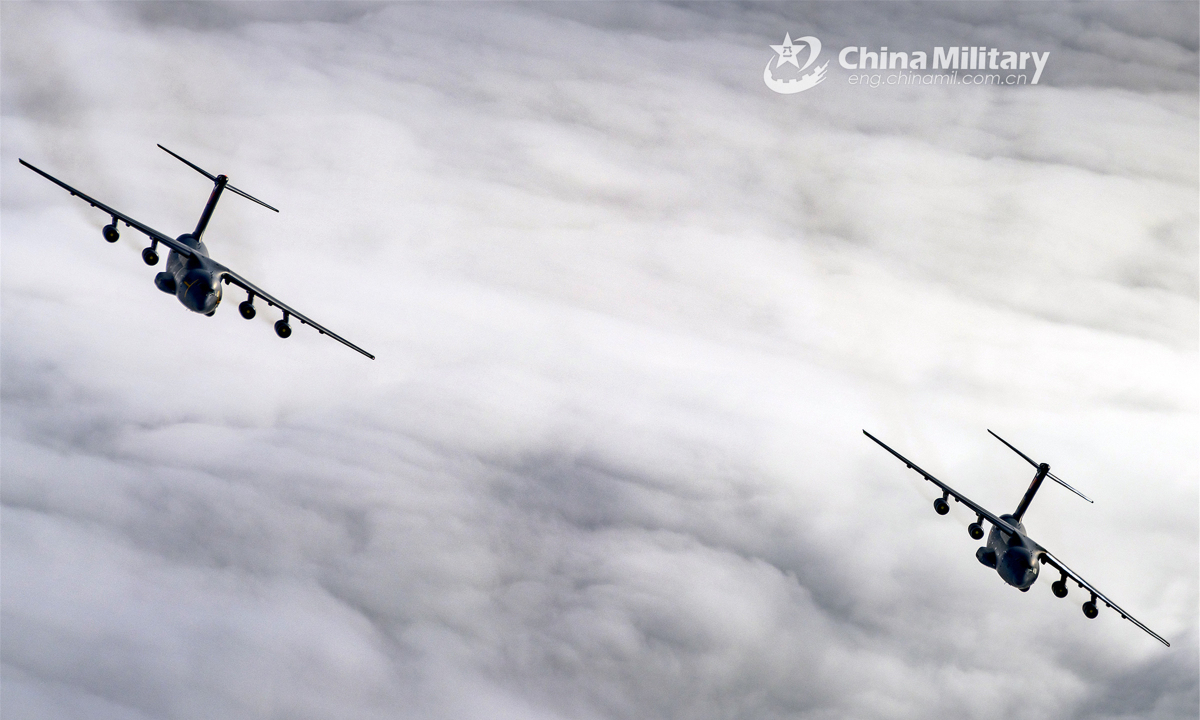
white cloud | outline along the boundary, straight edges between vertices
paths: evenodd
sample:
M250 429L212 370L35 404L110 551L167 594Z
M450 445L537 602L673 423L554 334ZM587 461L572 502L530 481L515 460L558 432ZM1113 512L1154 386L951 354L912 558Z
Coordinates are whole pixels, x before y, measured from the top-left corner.
M35 5L3 4L3 466L3 710L7 717L1159 717L1194 717L1197 707L1197 273L1196 46L1193 7L938 5L811 5ZM284 211L278 215L226 196L205 236L214 256L379 356L374 363L302 327L285 343L271 333L272 311L246 323L226 303L212 319L189 314L154 288L131 229L111 247L98 237L106 218L15 163L18 156L168 233L188 231L208 193L207 182L154 147L158 141ZM838 43L1008 42L1052 51L1043 86L1022 88L851 88L836 77L800 96L774 96L757 80L771 43L802 27ZM1029 467L983 433L989 426L1098 500L1091 507L1058 488L1044 488L1029 516L1030 533L1176 645L1168 651L1109 611L1093 622L1039 585L1018 594L976 563L960 509L943 519L930 512L933 488L860 436L864 426L981 503L1005 512L1023 489Z

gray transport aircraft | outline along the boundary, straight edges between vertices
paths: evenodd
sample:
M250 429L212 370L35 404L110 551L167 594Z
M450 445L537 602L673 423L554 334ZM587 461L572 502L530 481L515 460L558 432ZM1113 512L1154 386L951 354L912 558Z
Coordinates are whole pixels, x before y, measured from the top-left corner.
M172 238L96 200L21 159L20 163L111 216L113 222L102 229L102 236L111 244L119 240L118 221L150 237L150 245L141 252L146 265L155 266L159 260L157 249L159 242L170 249L165 271L157 274L153 283L163 292L175 295L187 309L209 316L213 315L222 298L223 284L234 284L248 293L248 299L239 304L240 315L249 320L255 316L254 300L257 296L272 307L279 307L283 318L275 323L275 331L280 338L288 338L292 331L288 320L292 317L370 358L374 356L295 310L259 288L234 271L211 259L201 238L223 191L228 190L274 211L279 211L229 184L226 175L214 176L159 144L158 147L210 179L215 185L194 231Z
M863 429L864 434L943 491L943 496L934 501L935 511L942 516L949 512L949 497L965 505L977 516L977 521L967 526L971 539L979 540L984 537L983 522L988 521L992 526L987 544L977 550L976 557L984 565L995 570L1004 581L1024 592L1029 590L1038 577L1039 563L1049 565L1061 573L1061 578L1051 585L1055 596L1062 598L1068 594L1067 582L1068 577L1092 596L1082 605L1083 613L1088 619L1098 616L1097 599L1164 644L1170 646L1167 641L1119 607L1026 534L1022 519L1044 479L1048 477L1091 503L1091 500L1049 472L1049 464L1035 462L989 429L991 434L1035 467L1037 472L1014 513L997 516L960 494L901 455Z

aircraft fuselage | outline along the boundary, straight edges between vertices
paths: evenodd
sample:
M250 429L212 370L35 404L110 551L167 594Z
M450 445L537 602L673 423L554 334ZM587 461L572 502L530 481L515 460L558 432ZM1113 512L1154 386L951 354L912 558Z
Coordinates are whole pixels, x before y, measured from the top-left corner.
M208 260L209 256L206 246L189 233L178 237L177 241L196 250L196 255L190 258L183 257L173 250L169 253L165 271L157 274L154 281L156 286L162 291L176 295L177 299L188 309L201 314L210 315L214 313L222 297L222 285L220 273Z
M1037 579L1040 567L1038 557L1042 549L1025 535L1024 526L1012 515L1001 515L1000 519L1005 521L1017 529L1018 533L1007 533L997 526L993 526L986 545L977 551L977 557L984 565L994 568L1006 583L1023 591L1027 591Z

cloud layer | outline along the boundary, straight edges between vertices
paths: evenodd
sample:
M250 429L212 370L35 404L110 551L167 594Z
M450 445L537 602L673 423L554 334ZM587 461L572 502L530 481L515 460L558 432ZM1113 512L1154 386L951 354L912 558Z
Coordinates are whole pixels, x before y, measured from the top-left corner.
M2 286L3 712L6 718L413 717L478 718L1189 718L1197 715L1197 18L1194 4L484 4L3 4ZM216 258L380 357L373 363L302 327L285 344L270 331L271 312L244 323L227 301L212 319L192 315L154 288L132 230L113 246L99 240L106 217L16 164L19 156L169 234L190 230L208 192L207 182L153 146L158 141L283 211L279 216L236 198L224 198L205 237ZM1004 513L1023 491L1029 467L985 434L988 426L1098 500L1094 506L1048 486L1027 518L1032 535L1175 645L1167 651L1111 611L1090 622L1041 583L1022 595L976 563L964 513L932 514L933 489L860 435L864 426L983 505ZM773 95L759 77L782 33L819 35L827 46L994 44L1052 52L1037 87L850 87L841 75L800 96Z

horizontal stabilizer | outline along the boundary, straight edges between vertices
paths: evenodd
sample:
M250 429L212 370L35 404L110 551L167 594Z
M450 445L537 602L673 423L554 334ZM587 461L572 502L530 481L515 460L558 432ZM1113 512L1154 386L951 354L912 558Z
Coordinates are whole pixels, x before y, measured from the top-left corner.
M1094 501L1089 498L1054 475L1049 473L1046 475L1048 477L1079 496L1088 502L1094 504Z
M226 189L231 191L245 198L253 201L269 209L278 213L278 209L271 206L231 185L226 184Z
M1036 468L1040 465L1030 458L988 428L988 432L1027 461ZM1051 473L1047 472L1046 477L1048 477L1090 503L1095 502Z
M1030 458L992 431L989 428L987 431L1016 453L1030 463L1033 467L1037 468L1039 464Z
M158 147L214 182L217 182L217 177L206 171L177 154L171 151L158 143ZM224 188L245 198L253 201L269 209L278 213L277 209L262 201L227 183Z

